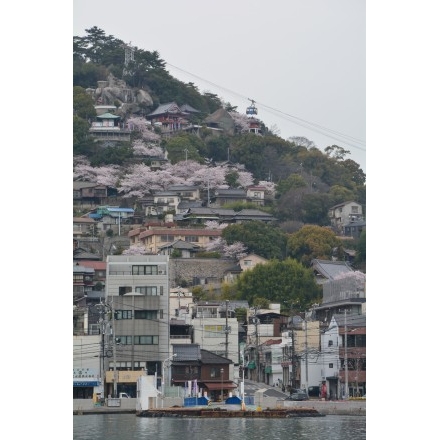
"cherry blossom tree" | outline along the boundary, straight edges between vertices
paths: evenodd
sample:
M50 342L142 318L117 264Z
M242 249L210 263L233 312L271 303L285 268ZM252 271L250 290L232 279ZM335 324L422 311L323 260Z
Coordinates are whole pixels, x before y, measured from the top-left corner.
M233 244L229 245L225 245L223 248L223 253L226 257L235 259L237 260L246 256L247 254L246 252L247 248L243 243L239 242L234 242Z
M116 165L110 165L99 167L92 167L86 158L82 156L74 158L74 162L73 181L84 181L95 182L99 184L116 188L120 175L120 167Z
M206 251L211 252L222 252L223 249L226 244L227 244L225 240L221 237L218 237L208 243L205 247Z
M246 188L254 184L254 181L252 173L245 171L237 171L238 173L238 177L237 181L240 186L244 188Z
M351 272L345 272L335 275L333 279L336 280L351 280L355 283L357 287L361 287L365 284L366 276L363 272L359 271L353 271Z
M229 114L232 118L234 121L235 125L240 132L248 132L250 127L249 120L249 119L246 115L236 112L229 112Z
M144 246L137 244L135 245L130 245L130 247L122 252L122 255L143 255L147 254L147 251L146 251Z
M227 243L221 236L212 241L205 247L208 252L219 252L227 258L238 259L242 258L248 254L246 252L247 248L243 243L239 242L235 242L229 246Z
M145 141L152 142L156 142L156 143L160 142L161 137L152 130L151 122L144 118L139 116L132 116L127 119L127 123L130 129L141 133L142 137Z
M144 140L139 139L135 139L132 144L133 150L133 154L136 156L160 157L164 157L164 153L163 149L159 146L149 144L149 145L145 144Z
M173 175L169 170L153 170L148 166L144 164L135 164L130 169L120 181L118 191L123 194L123 197L144 197L152 190L165 190L169 185L182 183L183 179Z
M226 223L220 223L216 221L213 221L209 220L204 223L207 230L208 229L213 229L217 230L226 228L229 225Z

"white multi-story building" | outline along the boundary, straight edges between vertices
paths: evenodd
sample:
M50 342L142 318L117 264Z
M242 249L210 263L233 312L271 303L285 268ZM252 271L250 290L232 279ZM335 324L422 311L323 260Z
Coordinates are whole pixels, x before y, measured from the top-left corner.
M139 375L146 370L148 375L157 373L161 377L162 363L170 357L169 328L170 319L168 269L168 257L156 255L121 255L107 257L106 305L111 309L112 336L117 344L110 346L107 362L111 370L115 363L120 377L122 371L139 371ZM119 391L128 391L132 396L136 389L136 375L126 375L122 377L130 377L130 383L124 383L117 379Z

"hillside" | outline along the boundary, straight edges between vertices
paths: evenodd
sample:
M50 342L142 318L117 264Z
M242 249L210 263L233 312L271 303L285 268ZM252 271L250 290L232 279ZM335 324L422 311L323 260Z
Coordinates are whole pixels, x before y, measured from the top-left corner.
M73 64L74 110L74 179L79 180L99 180L113 183L120 195L136 194L141 197L153 187L145 184L158 176L150 171L153 156L166 156L174 177L187 182L210 167L209 173L218 177L209 182L198 176L203 185L237 187L268 182L276 186L275 199L270 209L287 231L295 230L305 223L328 225L327 213L330 206L352 199L363 205L363 211L366 212L366 177L358 164L349 158L349 152L335 145L329 146L322 152L306 139L292 141L282 139L268 129L260 120L260 134L250 133L245 130L247 116L236 113L233 104L224 102L221 97L208 92L202 93L191 83L186 84L172 77L165 68L166 63L157 52L148 52L136 47L130 48L131 60L126 64L127 44L95 27L91 29L86 37L74 37ZM96 115L94 106L103 102L113 104L123 123L140 123L161 104L174 102L179 106L187 105L196 110L189 118L191 123L203 127L196 133L180 133L172 137L164 135L159 128L133 131L128 142L98 142L89 135L90 124ZM234 119L236 128L234 133L214 133L206 128L206 117L223 108ZM105 90L99 87L100 80L112 84ZM226 163L232 164L226 173L219 170ZM193 166L192 172L188 174L188 165ZM163 188L163 178L158 186Z

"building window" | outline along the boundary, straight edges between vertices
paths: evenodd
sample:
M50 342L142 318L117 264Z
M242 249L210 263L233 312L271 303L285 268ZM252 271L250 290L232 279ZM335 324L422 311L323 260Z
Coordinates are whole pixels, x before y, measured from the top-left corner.
M331 346L333 346L333 340L329 340L328 343L329 348Z
M354 213L358 213L358 208L360 207L356 206L352 206L351 208L351 212Z
M169 242L170 240L168 235L161 235L160 237L160 241L163 242Z
M333 363L329 363L328 367L329 369L333 369Z
M119 339L121 345L131 345L132 343L132 336L120 336L116 337Z
M134 345L158 345L159 343L159 336L156 336L146 335L144 336L134 336Z
M163 309L160 309L160 319L163 319L164 317Z
M199 242L199 237L197 236L189 236L185 237L185 239L186 242L191 242L191 243L195 242Z
M122 296L128 293L132 292L132 287L130 286L119 286L119 296Z
M244 266L252 266L252 260L244 260Z
M135 275L157 275L158 273L158 266L150 265L133 265L132 268L132 274Z
M134 318L136 319L140 319L153 320L157 319L157 310L135 310L134 314Z
M135 293L140 293L147 296L157 296L157 287L155 286L139 286L135 287Z
M115 313L115 319L118 320L132 319L132 310L116 310Z
M203 336L207 338L214 338L223 337L224 335L224 326L222 325L205 325L204 328L204 332Z

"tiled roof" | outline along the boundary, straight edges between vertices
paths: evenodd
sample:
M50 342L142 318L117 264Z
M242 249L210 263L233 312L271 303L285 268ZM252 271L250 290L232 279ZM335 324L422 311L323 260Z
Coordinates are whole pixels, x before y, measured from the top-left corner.
M204 349L201 349L201 355L202 363L205 364L229 364L234 363L229 359L225 358L209 351Z
M314 259L312 262L313 269L323 276L325 278L332 280L337 276L343 273L350 273L354 271L346 262L342 261L335 261Z
M82 260L81 263L82 266L88 267L92 268L96 270L106 270L106 266L107 266L105 261L90 261Z
M159 105L154 111L147 115L149 116L149 117L157 115L161 115L167 113L176 114L180 114L184 113L175 102L169 102L171 103L167 103Z
M96 116L97 118L104 119L117 119L121 117L112 114L108 112L101 115Z

